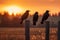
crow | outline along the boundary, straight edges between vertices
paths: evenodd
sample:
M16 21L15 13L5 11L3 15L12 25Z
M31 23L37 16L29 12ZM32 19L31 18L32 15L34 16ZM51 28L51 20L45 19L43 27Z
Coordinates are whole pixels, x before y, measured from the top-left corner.
M43 16L41 22L42 25L46 19L47 20L49 16L49 10L46 10L46 11Z
M21 17L20 25L21 24L22 24L24 20L28 18L29 14L29 12L31 11L27 10L26 11Z
M36 23L38 20L38 12L34 12L36 13L33 15L33 25L36 25Z

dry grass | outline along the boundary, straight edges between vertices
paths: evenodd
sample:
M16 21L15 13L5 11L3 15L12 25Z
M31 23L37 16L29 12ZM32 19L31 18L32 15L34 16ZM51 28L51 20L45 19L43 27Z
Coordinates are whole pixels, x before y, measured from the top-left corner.
M0 28L0 40L25 40L25 29L23 28ZM30 28L30 40L45 40L45 28ZM57 28L50 28L50 40L57 40Z

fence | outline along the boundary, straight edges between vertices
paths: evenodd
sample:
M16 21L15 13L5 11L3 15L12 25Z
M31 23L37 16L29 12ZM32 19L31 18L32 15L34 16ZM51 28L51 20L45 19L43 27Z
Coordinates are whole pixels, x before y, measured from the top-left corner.
M28 20L25 21L25 29L24 30L25 30L25 35L23 30L23 33L25 36L24 36L25 39L23 39L23 40L30 40L30 21ZM45 22L45 29L47 29L45 31L47 33L45 34L45 40L49 40L49 37L50 35L49 35L50 30L49 29L50 29L50 22L48 21ZM22 34L21 32L22 32L22 31L21 32L19 32L18 33L15 31L16 34L14 34L14 32L13 31L11 32L12 33L7 35L5 32L4 34L6 34L6 39L1 39L1 37L0 37L0 40L6 40L7 39L7 40L9 40L9 39L7 39L7 38L10 38L10 40L17 40L15 36L14 37L10 38L11 37L10 35L12 34L13 37L13 34L16 35L18 34L19 37L20 33ZM60 21L58 22L58 27L57 28L58 28L58 33L57 32L58 40L60 40ZM36 32L35 33L37 34L41 34L39 32L36 33ZM2 35L0 34L0 36ZM21 38L20 40L22 40ZM20 36L23 37L23 36ZM1 32L1 30L0 31ZM36 28L37 28L37 27ZM16 30L16 29L15 30ZM20 30L19 31L20 31ZM8 31L7 32L8 32ZM13 33L13 34L12 34ZM40 38L40 37L39 37ZM19 40L19 39L18 39ZM40 40L40 39L39 40Z
M30 40L30 22L31 21L27 20L25 22L25 40ZM45 23L46 29L45 33L46 32L45 36L45 40L49 40L49 32L50 26L49 21L46 21ZM60 20L58 23L58 40L60 40Z

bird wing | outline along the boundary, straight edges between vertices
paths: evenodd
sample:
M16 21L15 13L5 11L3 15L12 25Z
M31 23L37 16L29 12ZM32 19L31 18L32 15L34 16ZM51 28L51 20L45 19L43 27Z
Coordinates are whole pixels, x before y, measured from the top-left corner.
M47 19L49 16L49 14L44 14L42 20L42 21L47 20Z
M37 21L38 19L38 15L34 15L33 17L33 21Z
M28 17L29 13L24 13L21 18L22 19L24 20L25 19Z

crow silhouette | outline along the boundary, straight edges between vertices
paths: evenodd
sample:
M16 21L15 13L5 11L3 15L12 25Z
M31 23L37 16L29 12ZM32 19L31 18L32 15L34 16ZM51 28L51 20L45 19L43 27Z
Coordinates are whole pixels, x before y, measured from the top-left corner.
M38 12L34 12L36 13L33 15L33 25L36 25L36 23L38 20Z
M46 19L47 20L49 16L49 10L46 10L46 11L43 16L41 22L42 25Z
M29 14L29 10L25 10L27 11L21 16L21 19L20 24L22 24L24 20L28 18Z

